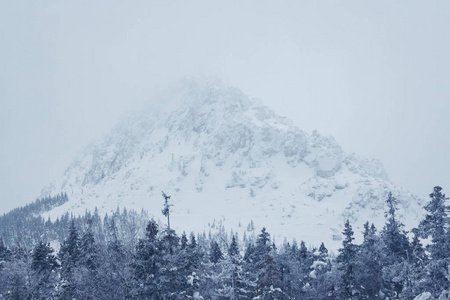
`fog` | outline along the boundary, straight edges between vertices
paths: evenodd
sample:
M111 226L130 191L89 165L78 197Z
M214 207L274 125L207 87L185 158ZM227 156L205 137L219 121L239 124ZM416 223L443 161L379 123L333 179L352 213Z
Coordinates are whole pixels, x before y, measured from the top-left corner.
M0 8L0 213L32 201L40 195L40 189L61 175L76 154L92 140L107 132L122 115L134 111L151 99L155 89L181 78L200 74L217 76L227 85L236 86L250 96L258 98L307 132L317 129L321 134L333 136L346 152L378 159L383 163L393 183L421 195L427 195L436 184L449 189L450 114L450 3L446 1L128 1L55 1L2 1Z

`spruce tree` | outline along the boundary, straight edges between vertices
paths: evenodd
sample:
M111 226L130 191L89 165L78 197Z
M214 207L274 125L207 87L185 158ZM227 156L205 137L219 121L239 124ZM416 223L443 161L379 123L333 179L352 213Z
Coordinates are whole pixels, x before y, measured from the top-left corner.
M355 259L357 251L357 246L353 244L354 237L353 236L354 233L350 224L348 220L345 222L343 234L344 236L343 247L339 249L339 254L337 258L337 262L339 263L339 268L342 273L340 282L339 287L339 291L340 299L357 299L359 293L356 285L355 274Z
M253 256L254 270L256 277L256 297L260 297L263 299L276 299L281 294L281 290L279 288L279 272L274 257L274 253L270 243L270 236L264 227L259 235L258 234L255 250Z
M232 237L232 240L229 247L228 252L230 257L235 257L239 255L239 249L236 237L234 234Z
M166 215L168 224L167 227L168 231L170 231L170 207L173 205L168 202L171 197L171 196L166 195L163 191L162 194L162 195L165 200L165 201L162 212L165 217Z
M427 249L431 255L431 259L426 266L427 275L425 279L424 285L427 291L431 292L436 298L442 291L450 288L450 283L447 279L450 277L449 273L450 261L449 224L447 213L449 207L445 203L448 198L441 192L442 188L440 186L436 186L430 196L430 202L424 207L427 212L426 218L420 222L418 229L418 233L425 238L431 236L431 244L427 245Z
M94 273L96 272L98 267L100 263L99 252L99 247L95 240L92 226L93 224L92 220L87 220L87 227L80 240L80 263L84 266L90 271Z
M328 259L328 250L325 246L323 242L322 242L318 250L319 251L318 260L324 262L326 262Z
M31 266L32 270L38 273L45 273L50 272L54 270L59 267L59 263L57 262L56 258L53 254L54 250L51 248L49 243L43 243L41 240L36 246L33 251L32 256L32 264Z
M33 250L31 268L33 272L32 277L33 279L31 283L32 285L32 297L36 299L45 299L54 297L53 293L57 284L57 269L59 265L55 256L53 253L54 250L50 247L50 244L47 244L40 241Z
M356 254L354 271L357 284L360 288L360 299L377 299L383 288L383 276L382 278L384 264L386 264L386 252L384 243L376 233L376 228L372 223L371 227L367 221L364 225L364 230L363 234L364 238L363 242L360 246Z
M300 269L302 276L303 277L299 279L301 280L303 285L308 285L310 277L309 276L310 269L314 261L313 253L310 252L306 246L305 242L302 240L300 243L300 247L298 251L298 258L300 265Z
M158 299L158 297L162 297L161 290L159 284L160 270L162 266L162 261L161 242L157 239L158 230L158 226L155 221L151 220L146 227L145 238L139 240L132 258L132 263L134 287L131 293L132 298L139 299Z
M424 238L431 236L433 242L427 247L434 259L442 259L450 256L450 252L448 232L448 221L447 212L450 208L445 203L448 198L441 192L442 188L440 186L436 186L430 196L430 202L424 207L427 212L426 218L419 223L419 231Z
M74 273L80 259L79 238L78 232L75 226L74 220L72 219L69 229L69 234L61 246L58 256L61 263L61 272L62 282L61 299L73 299L76 294L76 279Z
M410 255L410 247L408 239L405 232L402 229L403 225L398 219L396 215L398 202L396 198L392 196L392 193L389 193L386 202L389 210L385 213L386 221L385 225L381 233L382 238L386 246L388 255L394 262L398 262L403 259L407 259L408 255Z
M110 299L124 299L127 295L127 291L131 277L130 271L129 269L130 257L129 253L124 245L122 240L119 239L118 234L118 230L114 216L108 222L109 235L106 253L106 257L102 258L105 263L101 266L104 280L106 289L105 293L108 293Z
M285 241L280 251L277 255L276 259L278 263L280 288L283 292L283 299L289 299L293 295L299 296L297 297L303 296L302 289L300 286L300 276L297 257L292 250L292 246L287 242Z
M210 248L210 261L215 264L222 260L224 257L219 245L216 241L211 241Z
M416 235L415 234L411 243L411 263L412 263L417 266L417 267L422 268L427 264L428 260L428 258L426 254L423 246L418 236Z
M238 244L236 235L232 235L232 239L230 244L224 241L227 250L226 255L220 260L216 266L218 267L216 274L211 275L215 282L215 296L219 299L229 299L233 300L240 299L247 299L250 297L249 288L252 284L247 277L248 273L244 271L242 258L239 252Z
M78 276L79 280L77 291L79 298L88 299L99 299L103 292L99 288L101 285L101 281L99 271L102 261L101 261L99 245L95 241L93 230L93 221L89 218L87 221L87 227L80 240L80 254L79 265L76 272Z
M186 249L188 244L188 240L185 232L183 232L183 234L181 236L180 240L181 244L181 248L182 250Z
M8 249L4 243L3 238L0 238L0 271L2 267L2 263L6 262L11 260L12 256L11 251Z

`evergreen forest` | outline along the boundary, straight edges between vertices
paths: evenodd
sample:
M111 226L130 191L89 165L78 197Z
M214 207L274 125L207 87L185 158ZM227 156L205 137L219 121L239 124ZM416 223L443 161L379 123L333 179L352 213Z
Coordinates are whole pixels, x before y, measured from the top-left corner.
M73 216L66 214L55 220L43 219L40 214L68 201L66 194L40 199L30 205L16 209L0 217L0 299L280 299L450 299L450 228L449 207L441 187L435 186L425 207L425 218L410 232L406 232L397 212L397 199L389 194L386 200L385 224L381 229L368 222L364 224L363 241L359 244L355 243L354 232L349 221L345 222L341 249L333 255L323 243L315 247L307 247L307 241L275 243L265 228L253 235L240 237L233 232L227 233L222 227L216 234L175 232L170 226L170 197L163 193L164 201L161 214L168 220L162 224L148 217L148 213L117 209L113 214L100 217L98 211L86 212L84 216Z

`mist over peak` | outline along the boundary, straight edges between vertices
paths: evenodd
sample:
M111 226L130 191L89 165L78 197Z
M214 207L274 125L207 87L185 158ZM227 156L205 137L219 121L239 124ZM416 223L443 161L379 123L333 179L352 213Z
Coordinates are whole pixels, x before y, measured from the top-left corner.
M66 192L71 200L50 212L48 216L56 216L67 211L78 213L97 207L101 211L114 211L117 206L147 209L158 218L161 204L160 193L163 189L174 196L174 224L192 224L192 230L207 230L209 225L218 220L237 231L237 224L245 224L251 221L272 228L277 236L285 232L299 233L315 243L311 233L297 229L314 223L320 235L332 240L346 219L350 219L360 225L369 219L382 223L385 198L390 190L400 198L404 209L401 213L409 220L416 220L421 203L417 197L391 184L381 163L352 154L346 154L333 138L322 136L316 131L308 135L287 119L279 116L259 101L252 99L237 88L227 87L215 78L196 78L181 81L146 108L124 119L105 136L80 153L61 178L43 191L43 195Z

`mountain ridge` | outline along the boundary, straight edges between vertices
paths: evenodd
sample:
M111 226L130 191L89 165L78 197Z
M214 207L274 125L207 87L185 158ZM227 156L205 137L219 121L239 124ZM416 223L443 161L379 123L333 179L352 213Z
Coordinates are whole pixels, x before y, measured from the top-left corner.
M162 190L173 196L173 222L175 227L188 223L188 228L196 231L211 230L211 224L219 220L230 229L246 232L242 225L254 221L259 226L266 226L275 236L302 239L317 245L322 241L339 244L338 236L346 218L356 223L354 229L360 229L363 222L372 221L379 226L383 224L384 202L390 190L399 200L400 216L411 226L420 217L423 200L392 184L380 162L345 153L332 137L323 137L316 131L309 135L255 100L251 99L237 88L226 87L216 80L195 80L183 81L148 108L122 121L105 137L81 152L59 180L42 191L43 196L64 192L68 194L70 201L48 212L46 216L55 217L69 210L78 215L95 207L104 212L113 211L119 206L148 209L155 218L161 218Z

